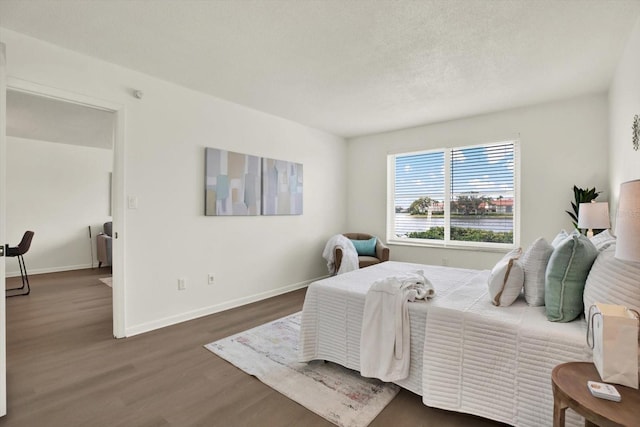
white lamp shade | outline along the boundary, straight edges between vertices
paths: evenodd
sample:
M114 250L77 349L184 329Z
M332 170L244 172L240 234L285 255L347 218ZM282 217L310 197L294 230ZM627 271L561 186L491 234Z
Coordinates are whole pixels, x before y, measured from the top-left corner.
M616 250L615 257L623 261L640 262L640 180L635 180L622 183L620 187L620 191L616 223Z
M598 202L594 203L580 203L579 207L578 228L585 229L606 229L610 228L610 222L608 204L607 202Z

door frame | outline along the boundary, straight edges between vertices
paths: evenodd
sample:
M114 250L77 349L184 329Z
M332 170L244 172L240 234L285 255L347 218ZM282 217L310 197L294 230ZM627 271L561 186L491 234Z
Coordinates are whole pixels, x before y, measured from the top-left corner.
M124 338L126 329L125 274L126 269L125 260L126 221L125 208L125 125L126 109L124 105L105 100L47 86L9 76L7 80L6 90L11 90L106 111L114 113L113 171L112 176L112 193L111 198L113 229L112 252L112 263L113 291L112 302L113 334L115 338ZM2 120L6 122L6 110ZM7 331L4 326L2 333ZM5 188L0 186L4 192Z
M0 41L0 245L4 247L6 240L6 143L6 85L7 81L6 70L6 45ZM6 298L2 297L0 301L0 416L5 416L7 412L7 405L6 380L7 376L6 363ZM0 257L0 286L3 290L6 289L5 276L5 256Z

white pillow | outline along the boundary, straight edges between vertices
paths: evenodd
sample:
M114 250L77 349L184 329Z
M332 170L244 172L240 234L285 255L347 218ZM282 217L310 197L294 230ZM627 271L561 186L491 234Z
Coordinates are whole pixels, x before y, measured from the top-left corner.
M524 281L524 271L518 260L521 254L521 248L513 250L507 254L496 264L492 270L488 280L489 292L491 296L492 303L497 306L507 306L512 304L519 295L522 289Z
M596 247L600 251L604 250L616 242L616 237L611 234L609 229L608 229L590 238L590 240Z
M562 229L554 238L551 243L552 247L556 247L570 235L563 229Z
M627 262L615 259L615 243L600 252L593 265L587 278L583 296L585 316L588 316L589 307L596 302L600 303L622 305L640 311L640 263Z
M545 302L544 296L545 286L545 275L548 262L553 250L553 246L548 243L544 238L540 237L527 249L520 259L520 263L524 271L524 291L526 302L531 306L543 306Z

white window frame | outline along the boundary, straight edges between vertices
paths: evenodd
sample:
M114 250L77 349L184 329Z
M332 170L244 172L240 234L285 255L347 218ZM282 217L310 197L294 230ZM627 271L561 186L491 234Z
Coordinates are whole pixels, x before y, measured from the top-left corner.
M520 157L520 139L503 140L471 145L391 153L387 154L387 243L398 245L445 248L503 252L520 246L520 228L521 224L520 213L521 208L520 183L521 168ZM499 243L477 242L450 240L451 217L450 212L451 190L451 151L496 145L504 143L513 143L514 149L514 202L515 206L513 214L513 243ZM406 237L396 237L395 232L395 195L396 157L401 156L424 154L432 152L444 152L444 167L445 171L444 194L444 217L445 223L444 240L410 238Z

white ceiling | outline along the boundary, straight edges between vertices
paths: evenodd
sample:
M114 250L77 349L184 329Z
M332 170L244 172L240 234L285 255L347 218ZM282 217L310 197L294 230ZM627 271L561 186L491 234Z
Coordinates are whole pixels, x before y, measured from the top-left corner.
M58 100L11 90L7 90L7 114L6 131L9 136L28 139L77 145L108 149L113 148L113 138L115 121L114 113Z
M351 0L137 1L0 0L0 26L269 113L347 137L412 126L606 90L630 32L640 13L640 0Z

